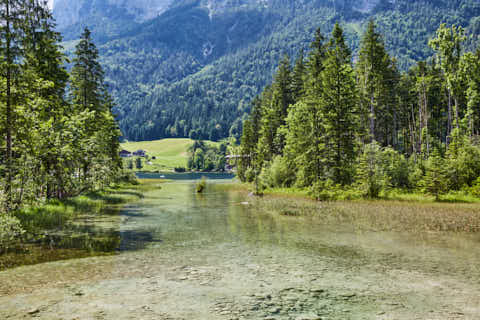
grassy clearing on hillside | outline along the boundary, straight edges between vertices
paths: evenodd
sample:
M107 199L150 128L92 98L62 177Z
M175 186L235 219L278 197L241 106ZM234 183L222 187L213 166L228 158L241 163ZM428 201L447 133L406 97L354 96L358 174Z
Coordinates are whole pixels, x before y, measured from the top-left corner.
M141 149L147 151L149 158L153 157L157 158L149 160L152 164L144 163L141 171L170 171L177 167L187 167L188 155L188 148L195 142L191 139L162 139L162 140L122 143L120 148L133 152ZM218 144L215 142L207 141L208 144Z

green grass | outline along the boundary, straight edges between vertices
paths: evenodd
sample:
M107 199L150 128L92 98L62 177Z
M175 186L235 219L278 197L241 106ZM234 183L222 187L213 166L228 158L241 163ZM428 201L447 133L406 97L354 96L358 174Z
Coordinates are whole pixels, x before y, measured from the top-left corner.
M252 198L251 203L256 210L286 217L307 218L326 225L348 225L358 230L423 232L461 232L478 233L480 229L480 202L471 203L459 202L459 198L454 198L456 202L446 199L445 202L435 202L429 198L423 198L418 195L410 197L416 201L403 199L399 200L386 199L366 200L318 202L310 199L298 197L291 197L285 194L281 195L277 194L267 194L263 197Z
M177 167L186 167L188 159L188 148L195 142L191 139L162 139L162 140L122 143L120 148L133 152L140 149L147 151L149 157L153 156L157 158L151 161L151 165L143 163L144 166L142 171L170 171ZM208 144L218 144L215 142L207 141ZM135 161L134 157L129 159L131 159Z
M44 230L60 228L73 219L83 214L99 214L105 207L123 204L143 197L141 191L148 189L148 186L141 185L124 185L100 191L91 192L75 197L62 200L51 200L41 205L28 207L18 211L14 214L20 221L24 229L28 232L34 234Z

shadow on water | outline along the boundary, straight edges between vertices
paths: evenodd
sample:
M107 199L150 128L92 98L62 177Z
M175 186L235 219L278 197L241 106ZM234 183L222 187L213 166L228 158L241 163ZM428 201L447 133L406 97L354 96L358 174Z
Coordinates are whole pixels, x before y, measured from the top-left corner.
M147 216L140 211L131 208L127 210L120 210L114 207L106 207L98 213L78 216L75 220L54 229L46 230L27 239L0 252L0 271L7 269L24 265L32 265L47 262L97 256L108 256L121 252L145 249L148 243L161 243L159 228L150 228L122 230L124 226L131 218L140 219Z

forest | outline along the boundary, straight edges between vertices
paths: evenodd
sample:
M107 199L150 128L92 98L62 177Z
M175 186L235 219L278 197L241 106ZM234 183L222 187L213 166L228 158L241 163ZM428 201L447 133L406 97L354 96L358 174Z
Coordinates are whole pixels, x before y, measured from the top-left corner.
M243 156L239 162L238 174L242 181L253 182L258 193L267 188L306 188L317 199L330 199L360 196L372 198L379 197L395 189L411 192L417 191L434 196L438 201L444 193L458 191L480 196L480 90L480 51L468 52L464 49L465 31L461 26L441 24L435 35L428 43L434 54L433 59L418 62L405 72L399 71L396 58L387 53L383 36L377 29L375 22L371 20L361 40L358 56L354 60L341 26L336 24L329 38L325 38L319 28L315 33L310 52L306 54L301 50L293 66L288 55L281 61L272 83L253 101L252 112L244 122L240 148L236 151Z
M90 30L85 29L76 47L72 61L68 61L60 48L61 36L55 30L55 23L43 0L1 0L0 5L0 88L0 138L0 219L8 219L10 214L27 206L38 205L48 200L63 199L101 188L118 179L122 164L118 156L120 131L112 113L113 101L107 90L97 48L92 41ZM67 62L73 65L68 73L66 66Z
M331 1L319 0L293 1L271 0L272 5L267 8L243 7L230 2L227 12L214 14L210 20L208 11L194 0L188 5L179 0L179 8L168 12L134 31L105 42L100 46L101 60L105 66L107 78L117 103L116 110L123 133L128 140L148 140L166 138L187 138L213 140L217 141L230 136L240 137L242 130L242 122L251 111L251 102L272 79L279 62L286 52L293 58L302 47L307 51L317 26L326 33L331 31L336 21L342 24L346 42L352 50L352 56L356 57L359 52L361 37L371 17L375 20L378 30L383 36L387 52L396 58L398 70L406 71L418 61L428 60L435 53L427 43L441 23L455 24L465 29L465 48L472 50L477 46L480 27L480 7L478 1L466 0L412 0L382 1L369 12L358 11L359 1Z

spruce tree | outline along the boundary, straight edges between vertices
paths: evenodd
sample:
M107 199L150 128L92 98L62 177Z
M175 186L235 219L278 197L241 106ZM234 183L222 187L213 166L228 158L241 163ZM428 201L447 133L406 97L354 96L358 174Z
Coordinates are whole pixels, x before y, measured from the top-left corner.
M92 176L91 172L96 173L100 170L107 170L108 175L112 174L121 167L118 157L118 151L119 145L118 141L120 134L112 112L113 102L106 88L104 81L104 72L98 60L98 50L92 40L90 31L86 27L76 48L74 63L71 73L71 98L75 112L81 115L85 119L83 140L81 149L84 155L82 159L83 183L87 186L97 181L101 181L101 177L96 178Z
M388 109L388 105L392 91L390 87L395 84L391 76L392 70L392 60L386 52L382 36L376 31L374 21L370 20L362 40L358 60L356 67L361 97L361 103L363 107L362 114L364 121L363 131L368 132L368 136L363 139L369 142L376 140L387 146L388 143L388 135L385 129L392 125L390 116L392 111ZM382 135L377 129L379 128L383 129Z
M304 51L302 48L296 60L292 75L292 85L291 83L292 91L292 99L294 103L298 102L305 94L305 85L306 69Z
M423 192L430 194L435 196L435 200L438 201L441 194L444 194L447 190L447 175L445 169L445 161L441 156L439 150L435 148L433 152L428 160L426 164L426 172L421 184Z
M323 131L323 136L322 138L325 149L327 175L333 182L345 185L351 183L353 171L352 169L355 158L356 120L357 93L353 69L350 64L350 51L344 41L343 32L337 24L334 29L324 64L324 69L321 75L322 93L318 102L320 106Z
M23 18L24 1L18 0L1 0L0 5L0 18L2 22L0 25L0 55L3 59L1 68L2 76L5 80L5 89L2 98L4 106L4 110L2 110L2 117L4 120L2 124L2 133L5 143L5 151L4 158L6 179L4 188L5 196L5 208L7 211L11 210L13 204L12 185L15 173L13 153L15 117L14 113L18 102L18 97L14 88L20 69L19 60L22 56L23 51L20 45L24 33Z

